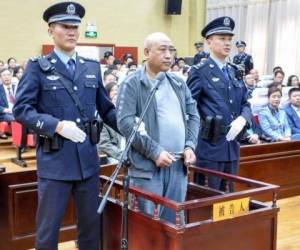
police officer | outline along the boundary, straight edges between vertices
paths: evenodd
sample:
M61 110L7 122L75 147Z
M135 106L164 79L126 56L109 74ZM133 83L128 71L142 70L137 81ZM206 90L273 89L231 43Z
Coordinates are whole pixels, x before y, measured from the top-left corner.
M194 45L196 49L197 52L194 57L193 62L194 65L200 63L203 58L207 58L209 57L209 53L205 52L204 49L204 44L201 42L197 42L195 43L194 44Z
M253 69L253 61L252 56L246 53L245 54L246 43L243 41L237 41L236 44L236 46L238 50L238 54L234 56L233 61L233 63L239 65L243 65L244 69L245 69L245 73L246 75L249 74L250 70Z
M187 83L191 90L193 96L197 103L198 109L201 119L201 129L198 138L198 144L196 150L197 162L197 166L203 167L231 174L236 174L239 158L239 144L237 138L244 128L251 123L251 111L248 101L247 103L246 89L242 81L237 79L235 73L235 68L225 61L230 53L234 27L235 24L233 19L225 16L216 19L207 24L202 31L202 35L205 39L210 50L210 56L207 60L200 64L193 66L188 77ZM226 184L218 178L214 177L209 177L209 186L216 189L225 190ZM203 176L196 174L196 182L203 184Z
M109 101L102 83L99 64L95 61L81 57L74 51L79 35L78 27L85 12L84 6L74 2L62 2L51 6L44 11L43 18L49 25L48 32L53 39L55 46L54 51L45 57L33 58L29 63L19 85L16 98L16 103L13 110L16 120L37 133L39 137L39 143L37 147L38 205L36 225L36 249L57 249L60 224L66 208L69 196L73 196L77 217L78 243L80 250L98 250L99 244L99 217L97 213L99 188L99 159L97 154L95 133L100 131L93 126L98 127L99 122L95 120L96 110L106 124L117 130L114 105Z

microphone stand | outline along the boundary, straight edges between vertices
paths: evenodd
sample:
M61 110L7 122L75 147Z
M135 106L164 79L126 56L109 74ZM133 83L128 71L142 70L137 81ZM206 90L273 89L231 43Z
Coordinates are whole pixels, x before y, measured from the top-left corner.
M155 84L152 88L149 96L146 101L144 109L141 114L127 141L124 151L122 153L121 158L114 171L109 179L110 183L108 188L102 199L97 212L100 214L103 213L104 208L107 202L108 196L117 177L119 173L123 165L124 167L124 178L123 182L124 196L124 200L122 210L122 227L121 250L128 250L128 208L129 190L129 186L130 178L128 174L128 169L130 162L128 159L128 153L131 146L134 140L139 128L152 100L153 100L155 94L161 81L160 72L156 78Z

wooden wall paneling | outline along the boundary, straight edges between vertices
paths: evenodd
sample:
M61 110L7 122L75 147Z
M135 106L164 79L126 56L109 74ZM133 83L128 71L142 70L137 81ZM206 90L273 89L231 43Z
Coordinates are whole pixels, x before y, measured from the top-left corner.
M114 53L115 57L123 62L123 58L126 53L129 53L133 55L134 61L136 63L138 63L138 47L128 47L120 46L116 46L115 49Z

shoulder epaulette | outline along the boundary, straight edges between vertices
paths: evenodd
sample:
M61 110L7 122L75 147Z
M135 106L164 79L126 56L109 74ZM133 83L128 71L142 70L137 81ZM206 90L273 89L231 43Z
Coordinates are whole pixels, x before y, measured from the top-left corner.
M88 61L92 62L99 63L96 59L79 56L81 57L79 58L85 60L83 61Z
M37 60L42 56L40 55L36 56L34 56L29 59L33 62L39 61Z
M204 65L205 67L205 63L203 62L201 62L192 66L194 69L199 69L203 67Z

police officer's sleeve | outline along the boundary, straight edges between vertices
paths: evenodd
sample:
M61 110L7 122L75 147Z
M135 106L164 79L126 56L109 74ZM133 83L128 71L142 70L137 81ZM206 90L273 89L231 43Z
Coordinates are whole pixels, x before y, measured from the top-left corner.
M239 61L237 56L234 56L233 59L233 63L235 64L239 64Z
M189 74L187 81L187 85L189 88L191 92L191 94L194 100L198 101L200 95L202 90L202 86L201 81L202 83L202 77L198 72L199 68L197 66L193 66L190 71Z
M135 125L135 119L138 115L137 104L137 99L139 98L137 89L138 87L131 81L129 76L129 80L125 80L121 85L119 92L117 103L117 119L119 128L121 133L128 139ZM137 133L134 140L132 144L133 148L140 154L149 159L155 161L163 150L164 150L161 145L150 137L147 133L147 130L143 133Z
M247 128L250 128L252 125L252 112L250 104L248 101L247 90L243 83L243 94L241 106L241 113L240 115L244 117L247 122Z
M115 106L114 105L110 100L104 87L102 83L100 69L99 71L98 78L100 82L99 81L99 86L96 99L97 109L101 117L106 124L116 131L119 132L117 125L116 114Z
M185 144L185 148L190 147L194 150L196 146L200 124L200 120L199 115L197 109L196 101L192 98L191 93L189 89L185 83L183 83L184 88L185 92L185 98L186 112L187 118L186 116L187 124L187 134Z
M16 102L13 109L14 118L23 125L31 129L38 134L45 135L51 137L54 135L59 119L56 118L49 114L43 113L38 111L38 106L41 87L40 74L41 74L40 69L37 62L30 61L27 66L23 76L20 81L18 85L16 96Z
M254 66L253 59L251 55L249 55L249 71L254 68Z

